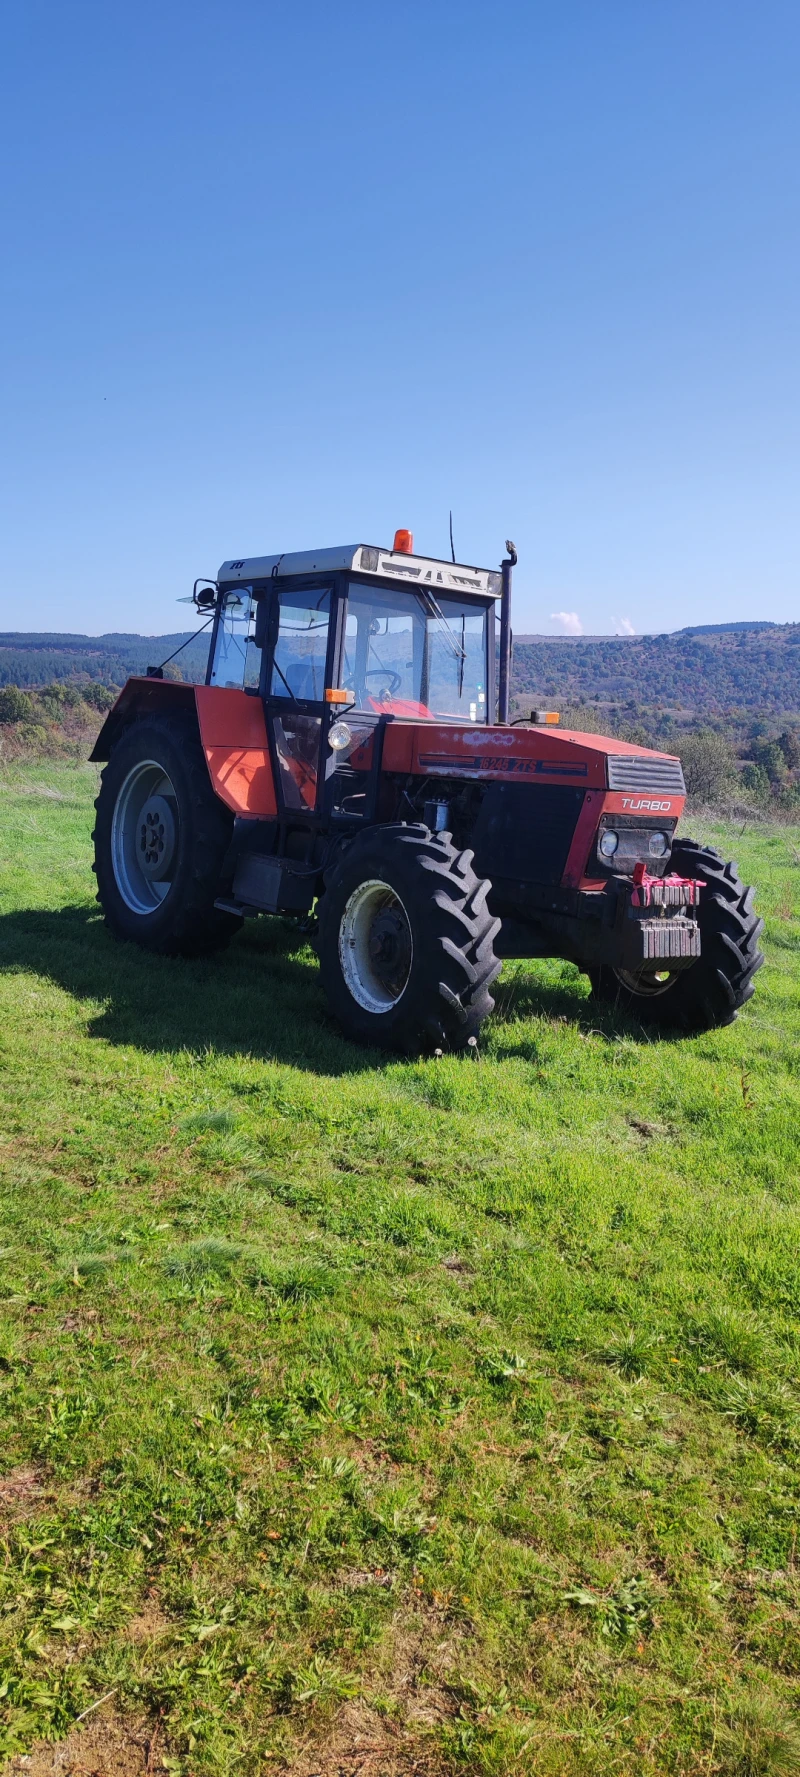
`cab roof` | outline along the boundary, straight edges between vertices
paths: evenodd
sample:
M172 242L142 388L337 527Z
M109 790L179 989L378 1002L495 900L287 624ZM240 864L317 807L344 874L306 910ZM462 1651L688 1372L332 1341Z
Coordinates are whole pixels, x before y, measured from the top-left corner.
M358 544L258 557L233 559L223 562L217 576L218 585L225 586L251 581L303 575L331 574L345 569L376 577L406 582L411 586L424 586L434 593L466 594L493 600L500 597L501 577L499 572L391 550L378 546Z

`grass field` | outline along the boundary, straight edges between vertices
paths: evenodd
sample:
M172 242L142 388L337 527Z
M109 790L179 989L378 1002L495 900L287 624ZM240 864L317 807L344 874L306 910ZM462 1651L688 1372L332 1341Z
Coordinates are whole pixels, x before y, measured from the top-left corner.
M95 910L90 863L92 767L15 765L0 776L0 1245L1 1752L13 1762L37 1739L64 1737L82 1712L100 1750L82 1771L169 1770L196 1777L265 1773L671 1773L766 1777L800 1770L799 1320L800 1302L800 871L794 831L710 835L757 885L768 959L751 1006L732 1029L689 1041L657 1041L589 1001L587 983L569 964L507 964L479 1058L401 1062L351 1047L328 1022L311 953L276 922L250 923L225 956L206 963L160 962L110 940Z

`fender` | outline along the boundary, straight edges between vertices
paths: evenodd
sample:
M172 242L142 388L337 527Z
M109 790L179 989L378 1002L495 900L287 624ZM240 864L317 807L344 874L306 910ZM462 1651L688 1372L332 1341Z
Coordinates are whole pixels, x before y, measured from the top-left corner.
M105 720L89 757L94 763L107 761L123 730L132 722L145 716L179 713L194 713L214 792L235 814L251 818L274 818L277 811L272 767L261 698L236 689L201 686L151 678L130 678Z

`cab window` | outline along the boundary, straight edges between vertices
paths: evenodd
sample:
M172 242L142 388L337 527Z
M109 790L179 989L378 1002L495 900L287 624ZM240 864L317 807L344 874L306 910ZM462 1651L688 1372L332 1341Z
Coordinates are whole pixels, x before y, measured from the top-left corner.
M322 590L286 591L279 594L279 616L270 687L271 697L322 702L324 697L330 609L330 588Z
M223 595L216 629L208 682L212 685L233 688L257 687L259 682L261 653L255 642L253 625L254 607L251 586L234 588Z

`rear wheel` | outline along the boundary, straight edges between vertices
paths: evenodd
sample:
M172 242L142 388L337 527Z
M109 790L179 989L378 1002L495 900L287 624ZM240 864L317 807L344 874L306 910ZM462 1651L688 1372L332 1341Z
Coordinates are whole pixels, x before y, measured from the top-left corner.
M123 734L102 774L94 836L98 895L107 923L116 935L163 954L197 955L222 946L242 922L216 909L221 867L232 834L233 818L213 792L195 723L185 717L155 717L137 722Z
M752 888L743 885L734 863L726 863L715 850L688 839L677 839L672 850L672 866L678 874L702 881L698 912L701 940L701 957L687 970L657 973L624 971L603 967L590 975L595 995L644 1020L689 1032L729 1025L754 992L754 976L765 960L758 944L764 921L754 912Z
M436 1047L461 1048L494 1007L489 988L501 970L492 945L500 924L487 910L488 882L475 876L471 852L457 853L447 834L433 835L423 826L376 827L359 836L325 874L325 891L318 904L319 924L318 946L323 984L332 1011L346 1032L356 1040L409 1052Z

